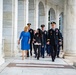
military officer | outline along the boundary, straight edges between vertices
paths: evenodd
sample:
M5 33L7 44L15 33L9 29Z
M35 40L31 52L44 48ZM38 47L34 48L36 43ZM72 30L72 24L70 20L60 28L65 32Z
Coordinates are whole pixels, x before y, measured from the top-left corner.
M61 39L60 34L60 32L58 28L56 28L56 23L55 22L51 22L51 24L52 28L49 30L48 31L48 39L50 39L51 51L51 55L53 63L56 57L58 47L59 43L59 39Z
M41 52L41 57L44 58L45 51L46 47L47 35L47 31L45 29L45 25L43 23L41 26L42 35L42 39Z
M31 24L31 23L26 24L28 25L28 29L29 29L31 39L30 42L30 54L32 57L32 46L33 42L32 44L34 35L34 30L30 28ZM28 58L29 56L29 51L27 54Z

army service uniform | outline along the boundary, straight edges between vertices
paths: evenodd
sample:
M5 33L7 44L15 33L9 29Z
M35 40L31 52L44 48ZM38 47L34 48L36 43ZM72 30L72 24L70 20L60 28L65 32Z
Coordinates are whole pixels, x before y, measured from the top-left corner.
M32 57L32 46L33 42L32 44L34 35L34 30L30 28L29 30L30 36L30 54ZM29 57L29 52L27 52L27 57ZM32 24L30 23L26 24L29 26Z
M50 29L48 32L48 39L50 39L51 51L52 62L53 61L54 61L57 53L58 45L59 45L58 42L59 44L59 39L61 39L60 34L60 33L59 29L55 28L56 29Z
M47 31L45 30L43 31L42 32L42 38L41 51L41 55L44 59L44 56L46 48L47 36Z
M42 36L41 40L42 38L41 50L41 57L45 58L44 57L44 53L45 55L46 46L47 36L47 32L48 31L44 30L45 25L43 23L41 26L42 31L41 29L41 38Z

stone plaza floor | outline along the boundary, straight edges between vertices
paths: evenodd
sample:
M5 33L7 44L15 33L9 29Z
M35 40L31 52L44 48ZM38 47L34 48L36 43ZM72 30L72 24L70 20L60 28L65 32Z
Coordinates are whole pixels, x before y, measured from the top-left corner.
M65 59L60 58L56 58L55 62L53 62L52 63L51 58L45 57L47 58L40 58L40 60L35 59L37 58L31 57L30 57L24 60L21 60L21 56L13 58L6 58L6 59L5 63L1 66L0 67L0 75L76 75L76 71L75 67L74 67L71 65L70 65L63 60Z

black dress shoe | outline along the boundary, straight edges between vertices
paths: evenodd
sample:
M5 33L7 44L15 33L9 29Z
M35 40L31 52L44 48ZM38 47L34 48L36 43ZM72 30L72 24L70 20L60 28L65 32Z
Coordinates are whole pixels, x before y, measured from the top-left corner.
M54 60L51 61L54 62Z
M32 56L32 55L33 54L29 55Z
M54 60L56 59L52 58L52 62L54 62Z
M44 56L41 57L44 58Z
M35 58L37 57L36 55Z
M60 58L58 55L57 58Z
M37 57L37 60L39 60L39 57Z
M29 57L29 55L26 56Z

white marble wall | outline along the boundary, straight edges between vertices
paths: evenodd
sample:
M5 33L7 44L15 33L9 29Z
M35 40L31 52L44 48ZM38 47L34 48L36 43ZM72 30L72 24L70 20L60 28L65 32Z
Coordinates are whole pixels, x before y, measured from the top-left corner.
M34 13L35 15L34 11L35 9L34 6L35 6L34 3L35 5L34 0L29 0L29 21L27 22L31 23L31 28L36 29L36 26L34 24Z
M4 44L4 52L5 56L13 56L15 51L16 51L17 43L17 20L18 16L17 18L18 13L17 15L17 9L15 8L19 8L17 6L17 0L6 0L8 1L4 0L3 1L3 30Z
M11 52L12 56L16 56L18 52L18 51L17 44L18 46L17 39L17 32L18 20L18 0L12 0L12 33L11 46Z
M45 10L44 6L42 2L40 2L39 5L39 11L38 16L39 14L38 19L38 23L39 21L38 26L40 29L41 25L41 24L45 24Z
M23 32L24 29L24 25L25 27L24 22L25 24L24 20L24 16L25 18L24 13L24 0L19 0L18 3L18 39L22 30Z
M4 43L4 48L5 56L9 56L11 53L11 45L12 31L12 0L3 0L3 36L5 40Z
M38 0L34 0L34 19L35 31L38 27Z
M3 53L2 49L3 51L2 46L2 31L3 27L2 29L3 23L3 0L1 0L0 3L0 64L1 66L4 62Z
M45 29L48 30L48 0L45 0L45 12L46 10L45 15Z
M75 19L76 13L76 0L69 0L67 1L65 0L65 4L64 11L65 12L64 15L64 21L65 19L64 24L64 29L65 27L64 32L64 48L66 55L73 55L71 56L76 55L76 34L75 36L76 32L76 17ZM67 15L66 16L66 14L67 14ZM66 46L65 47L65 45L66 45Z

